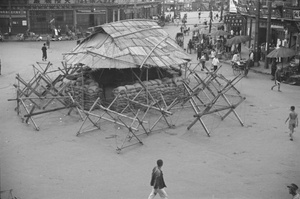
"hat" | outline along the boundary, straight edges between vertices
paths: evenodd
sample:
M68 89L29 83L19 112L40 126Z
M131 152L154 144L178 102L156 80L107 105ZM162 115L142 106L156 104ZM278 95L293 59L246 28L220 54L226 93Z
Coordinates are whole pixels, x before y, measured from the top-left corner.
M293 183L287 186L287 187L291 189L297 190L298 188L299 187L295 184Z

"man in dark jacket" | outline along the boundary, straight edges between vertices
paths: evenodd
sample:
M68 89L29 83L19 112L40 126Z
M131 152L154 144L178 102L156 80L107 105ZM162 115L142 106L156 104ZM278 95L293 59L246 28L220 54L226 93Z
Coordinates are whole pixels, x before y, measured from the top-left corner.
M158 161L157 159L157 166L153 168L152 173L152 175L150 185L153 186L153 189L148 198L148 199L152 199L156 196L157 192L159 194L161 198L166 199L168 198L166 191L164 189L166 186L164 181L163 174L161 168L163 164L163 162L160 158Z
M42 53L42 59L43 61L47 61L47 49L46 44L45 42L42 48L41 47Z

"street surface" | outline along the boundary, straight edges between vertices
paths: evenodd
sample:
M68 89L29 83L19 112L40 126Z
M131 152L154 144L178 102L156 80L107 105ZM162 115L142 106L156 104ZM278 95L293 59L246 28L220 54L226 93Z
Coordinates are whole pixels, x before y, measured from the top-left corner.
M61 113L61 120L56 123L48 123L56 119L51 114L42 116L40 120L41 131L35 131L32 125L23 124L14 110L16 102L7 100L16 96L13 84L16 83L15 77L17 72L28 81L32 76L32 64L42 61L42 54L41 49L43 42L1 42L0 47L0 56L2 67L0 79L0 180L1 190L13 189L14 195L21 199L69 199L89 198L112 199L136 199L147 198L151 191L150 183L151 171L159 158L164 160L163 172L167 187L166 190L170 199L250 199L291 198L286 187L290 183L300 184L300 160L299 156L300 146L300 129L296 129L293 143L289 139L287 126L284 122L288 115L290 106L296 106L296 112L300 113L300 87L283 84L280 92L270 90L273 83L268 75L257 74L250 71L247 78L242 79L236 86L247 99L236 109L246 126L242 127L232 114L222 122L218 117L209 117L208 127L211 132L211 137L207 137L199 122L190 131L185 128L194 119L191 114L178 113L178 126L174 129L168 129L142 138L144 145L137 145L124 150L119 155L115 151L115 144L113 139L106 139L112 132L117 130L113 124L105 125L101 131L91 132L79 137L75 136L81 124L78 116L66 116ZM61 67L62 53L67 52L74 48L76 41L51 42L51 47L48 51L48 61L53 62L53 68ZM230 80L234 77L230 66L223 63L220 72ZM163 28L175 39L175 34L180 31L178 26L170 24ZM192 13L188 13L188 24L192 27L198 20ZM192 63L196 62L196 54L191 54ZM185 43L191 38L191 34L185 37Z

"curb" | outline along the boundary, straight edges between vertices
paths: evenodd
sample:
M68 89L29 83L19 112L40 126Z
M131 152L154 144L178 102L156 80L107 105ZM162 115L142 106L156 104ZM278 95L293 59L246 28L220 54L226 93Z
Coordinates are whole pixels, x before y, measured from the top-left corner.
M250 70L256 73L257 73L268 75L272 75L268 72L262 71L258 69L260 67L253 67L248 70ZM226 64L230 64L229 65L231 64L229 61L221 60L219 61Z

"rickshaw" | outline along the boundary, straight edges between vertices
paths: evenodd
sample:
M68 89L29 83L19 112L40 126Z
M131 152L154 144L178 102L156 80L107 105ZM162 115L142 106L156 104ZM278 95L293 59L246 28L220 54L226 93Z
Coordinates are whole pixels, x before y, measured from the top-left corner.
M240 60L238 63L234 62L230 63L232 64L233 74L235 75L244 74L242 75L247 76L249 69L248 67L249 61L245 60Z

